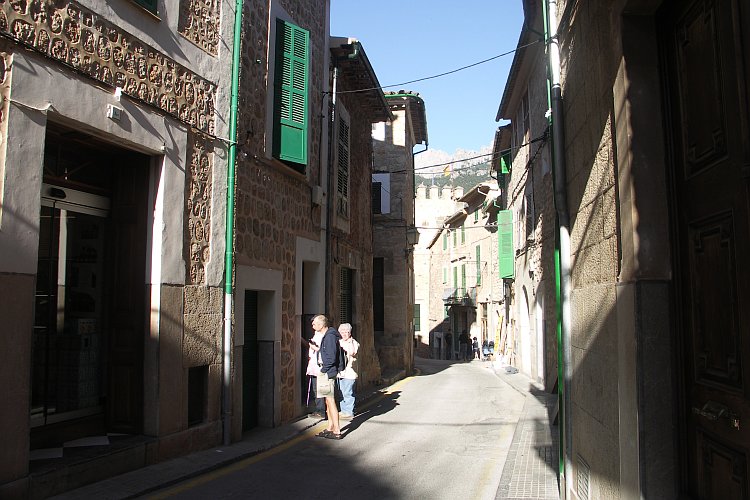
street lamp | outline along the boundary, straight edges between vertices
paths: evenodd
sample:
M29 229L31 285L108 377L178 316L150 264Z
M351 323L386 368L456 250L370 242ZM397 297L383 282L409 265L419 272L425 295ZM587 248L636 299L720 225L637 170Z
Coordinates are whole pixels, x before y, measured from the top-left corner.
M406 232L406 237L407 245L414 246L418 244L420 234L418 230L415 226L412 225L407 227Z

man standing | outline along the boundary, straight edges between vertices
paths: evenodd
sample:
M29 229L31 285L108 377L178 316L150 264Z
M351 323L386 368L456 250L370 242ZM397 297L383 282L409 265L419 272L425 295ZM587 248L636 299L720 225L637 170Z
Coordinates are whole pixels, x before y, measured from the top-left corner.
M336 329L330 327L328 318L323 315L316 315L312 321L312 326L315 331L323 333L318 354L320 373L318 377L318 396L325 398L328 421L328 428L317 435L329 439L341 439L339 420L339 415L335 399L335 385L339 363L339 344L340 336ZM321 386L327 383L325 387Z
M468 354L470 342L470 339L468 335L465 330L464 330L459 337L459 345L460 359L463 361L469 361Z

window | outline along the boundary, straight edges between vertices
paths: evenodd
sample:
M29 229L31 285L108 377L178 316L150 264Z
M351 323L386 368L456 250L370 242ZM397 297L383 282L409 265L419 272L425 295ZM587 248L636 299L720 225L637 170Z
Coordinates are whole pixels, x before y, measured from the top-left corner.
M478 223L479 219L479 209L477 208L474 212L474 223Z
M307 162L308 110L309 32L291 23L278 19L276 31L276 66L274 96L273 146L274 157L288 164L299 171L304 172Z
M379 185L379 189L377 193L375 191L375 186L373 186L373 207L377 206L375 200L379 199L379 207L380 211L373 213L390 214L390 173L375 173L371 175L373 184L377 183Z
M466 294L466 265L462 263L461 268L461 283L462 293Z
M420 304L414 304L414 331L421 331L421 325Z
M208 366L204 366L188 367L188 400L187 404L188 414L188 426L193 426L205 422L207 402Z
M449 272L447 267L443 267L443 278L442 280L443 284L447 284L448 282L448 274Z
M157 6L158 0L132 0L135 2L154 14L157 14Z
M337 114L338 123L337 134L337 154L336 158L337 170L337 213L342 216L347 217L349 212L348 205L349 172L350 168L350 121L349 116L345 108L341 104Z
M478 286L481 285L481 249L480 245L476 245L476 283Z
M499 268L500 278L514 278L514 258L513 235L513 215L511 210L500 210L497 215L498 233L499 257Z
M382 214L381 203L381 199L382 183L373 181L371 185L372 209L372 214Z
M524 237L528 240L534 238L534 224L535 220L534 211L533 182L527 179L524 191L525 224L525 232Z
M457 239L458 233L454 228L453 233L453 246L454 248L458 246L458 241Z
M444 231L443 234L443 250L447 250L448 246L448 235L447 231Z
M464 244L465 242L465 227L462 223L461 228L461 243Z

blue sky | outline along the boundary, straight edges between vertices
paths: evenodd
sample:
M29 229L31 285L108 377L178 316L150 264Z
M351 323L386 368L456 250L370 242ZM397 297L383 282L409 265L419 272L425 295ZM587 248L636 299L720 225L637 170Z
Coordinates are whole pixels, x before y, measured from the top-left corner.
M331 0L331 35L356 38L361 42L382 86L397 84L454 70L515 49L523 20L522 6L520 0L463 0L458 2L446 0L381 0L376 2L359 0ZM476 151L492 144L497 123L495 118L513 56L512 54L446 76L384 90L408 90L419 92L426 106L429 147L453 155L458 149Z

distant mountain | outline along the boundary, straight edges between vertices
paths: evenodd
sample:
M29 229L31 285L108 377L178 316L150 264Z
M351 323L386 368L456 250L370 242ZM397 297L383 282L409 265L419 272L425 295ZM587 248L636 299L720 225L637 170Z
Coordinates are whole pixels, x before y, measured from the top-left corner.
M478 151L457 150L453 155L440 150L429 150L415 156L416 186L423 184L427 186L436 185L441 187L445 185L460 186L466 191L480 183L491 180L489 157L491 153L491 146L487 146Z

